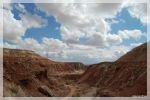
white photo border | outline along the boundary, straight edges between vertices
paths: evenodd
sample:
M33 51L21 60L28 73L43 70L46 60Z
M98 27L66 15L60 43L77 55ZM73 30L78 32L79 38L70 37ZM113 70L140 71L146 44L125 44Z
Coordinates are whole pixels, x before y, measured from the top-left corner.
M147 26L147 58L147 96L141 97L3 97L3 48L0 48L0 100L61 100L59 99L68 100L77 100L75 99L82 100L100 100L98 99L105 100L150 100L150 41L149 43L150 37L150 23L148 23ZM0 0L0 9L2 9L3 5L3 3L120 3L124 0ZM150 15L150 0L127 0L131 3L146 3L147 5L147 15ZM0 41L2 40L3 42L3 23L0 26ZM3 16L1 16L0 21L3 22L3 18ZM0 12L0 15L4 15L3 14L3 12ZM149 20L150 20L149 16L147 16ZM1 47L3 47L2 45Z

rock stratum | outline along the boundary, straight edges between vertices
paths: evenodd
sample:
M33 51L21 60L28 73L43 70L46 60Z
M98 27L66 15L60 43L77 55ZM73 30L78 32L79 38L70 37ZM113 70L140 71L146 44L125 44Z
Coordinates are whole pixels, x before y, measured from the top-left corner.
M35 53L32 51L25 50L9 49L4 49L3 52L3 63L4 69L3 67L4 76L3 74L4 80L4 96L34 96L38 97L43 96L64 96L68 94L69 93L69 89L68 88L64 83L60 77L70 75L69 79L70 78L75 78L80 76L80 73L82 73L84 69L84 65L81 63L65 63L55 62L48 59L40 56Z
M118 96L124 97L122 96L130 96L147 95L147 45L146 43L136 48L135 48L114 62L104 62L97 64L89 66L89 67L79 80L78 83L82 83L87 84L87 83L91 86L97 87L96 93L93 95L98 96L105 96L109 97Z
M4 89L3 93L5 97L43 97L63 97L78 96L82 97L86 96L86 97L90 96L111 97L117 97L140 96L147 96L147 45L146 43L142 45L135 48L114 62L104 62L87 66L81 63L75 62L60 62L52 61L35 53L36 52L25 50L11 49L3 48L3 68L4 76L3 74Z

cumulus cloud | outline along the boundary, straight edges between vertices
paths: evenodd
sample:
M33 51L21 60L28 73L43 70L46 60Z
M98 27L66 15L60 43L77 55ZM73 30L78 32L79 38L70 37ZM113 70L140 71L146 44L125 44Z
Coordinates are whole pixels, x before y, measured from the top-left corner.
M100 4L92 3L94 4L87 4L83 3L79 4L75 3L71 4L60 4L62 3L56 4L58 3L52 4L43 4L45 3L39 4L40 3L36 4L39 9L47 13L47 15L53 15L56 19L62 25L60 29L61 31L62 39L67 42L70 43L76 43L80 42L80 38L85 37L89 38L91 35L95 36L95 33L99 32L99 34L105 34L110 30L110 26L108 22L105 21L105 18L112 18L121 10L119 9L121 5L120 3L114 3L108 4L104 3Z
M6 42L4 43L4 47L11 48L27 49L29 50L36 51L34 52L41 54L39 55L45 56L52 60L58 61L75 62L81 62L81 61L86 64L99 63L97 62L104 61L112 61L116 60L116 59L124 54L132 48L130 46L126 46L120 45L112 46L105 48L100 48L93 46L84 45L80 44L67 44L59 40L51 38L44 38L40 44L37 40L36 40L32 38L26 38L26 39L18 41L17 44L10 44Z
M14 16L10 10L5 10L4 8L3 13L4 17L3 18L3 24L4 30L3 31L4 35L3 33L4 37L4 40L14 41L18 39L22 36L24 35L26 28L22 25L22 21L20 20L16 20L14 17Z
M19 4L21 3L17 4L16 3L15 8L22 13L25 13L26 11L25 7L21 4Z
M63 49L67 48L67 44L66 44L63 42L57 39L49 38L45 38L47 37L43 38L42 47L44 47L44 51L45 50L53 52L55 51L56 52L62 50L63 47Z
M117 45L122 43L125 39L132 39L137 40L141 38L143 35L145 38L146 34L147 33L140 31L142 30L135 29L133 30L119 30L116 34L112 34L110 33L104 34L98 33L98 32L94 34L86 41L86 45L101 46L101 47L113 45Z
M115 13L116 15L117 13L120 9L121 5L121 3L99 3L95 4L91 4L87 5L87 12L90 13L94 13L96 16L97 14L101 16L101 17L108 18L114 17Z
M120 44L126 39L133 39L137 40L141 38L142 36L146 36L146 33L141 31L142 30L135 29L133 30L121 30L117 32L119 33L113 34L109 33L107 34L103 34L97 33L92 35L94 36L90 37L90 38L87 42L88 45L101 46L106 46Z
M106 44L106 35L104 34L100 34L96 33L98 34L93 34L92 37L90 37L87 41L88 46L89 45L100 46L105 46Z
M6 7L4 3L3 15L4 15L3 19L3 23L4 31L3 29L4 36L4 40L11 41L11 42L13 41L14 42L19 39L21 39L21 37L25 35L26 30L34 27L35 28L39 28L44 26L47 22L46 20L39 16L34 14L31 14L27 12L24 14L19 15L21 16L21 19L19 20L15 19L14 15L11 10L12 10L11 5L7 4L6 3Z
M21 16L21 18L22 24L27 28L34 28L32 27L36 28L39 28L45 26L47 23L47 21L40 16L33 14L27 13Z
M119 35L115 34L108 34L107 37L107 42L110 44L118 44L122 43L123 40Z
M27 49L29 49L35 51L41 51L42 49L42 48L38 41L32 38L25 38L23 41L22 39L17 41L18 48Z
M84 36L84 33L82 33L78 30L73 29L69 30L70 29L63 26L60 28L62 34L61 34L64 41L71 43L78 43L80 39L80 37Z
M122 3L98 4L85 4L83 3L79 4L75 3L67 4L60 3L48 4L41 3L36 4L39 10L46 12L47 16L54 16L59 23L61 23L60 31L61 31L62 40L51 38L44 37L40 43L37 39L29 38L22 38L25 34L26 30L32 28L38 28L43 27L47 25L47 21L40 16L35 14L32 14L26 11L26 10L22 4L17 4L15 7L21 12L20 16L20 20L15 19L13 13L11 12L12 8L10 5L4 6L3 13L4 11L4 39L7 40L4 44L4 47L27 49L32 50L42 55L47 57L52 60L60 61L81 62L86 64L97 63L101 61L113 61L115 60L139 44L132 44L128 46L125 46L121 44L125 39L138 39L142 37L144 33L138 29L132 30L121 30L114 34L111 33L111 24L117 22L116 20L112 20L112 22L105 20L108 18L114 19L116 15L122 8ZM137 18L142 18L140 17L133 16ZM10 41L15 44L9 43Z
M144 43L131 43L130 46L134 48L135 47L142 45Z
M147 22L147 4L143 3L145 4L139 4L135 3L137 4L131 4L133 5L129 6L128 10L131 15L132 16L137 18L142 22L146 24Z
M118 34L122 39L130 39L128 38L138 39L142 36L143 36L147 33L144 33L140 30L134 29L136 30L127 30L119 31Z
M132 38L138 38L141 36L142 36L141 32L137 30L135 30L131 32L127 30L123 31L119 31L119 33L114 34L110 33L110 27L112 23L111 23L108 21L106 21L106 18L114 18L117 13L120 12L123 7L127 7L129 8L129 12L132 16L133 14L130 12L137 12L133 15L138 17L135 18L142 19L140 16L146 16L145 5L141 4L139 4L139 6L135 7L136 3L135 5L126 3L125 5L122 3L97 3L87 4L83 3L79 4L74 3L74 4L70 3L66 4L61 3L49 4L38 4L40 3L36 4L39 9L47 13L47 15L53 15L60 24L61 22L61 28L60 28L63 41L67 42L68 43L80 43L80 41L82 38L86 38L87 39L87 43L85 44L101 46L108 45L117 44L122 43L123 39ZM139 10L142 13L138 13ZM132 9L137 8L134 10Z
M10 44L6 42L4 42L3 45L4 48L9 48L16 49L17 47L17 45L15 44Z
M123 6L125 9L126 7L128 11L131 16L138 19L145 25L148 23L150 23L149 19L148 19L150 16L147 12L147 3L142 3L143 2L147 2L145 1L135 0L129 1L131 0L126 0L128 1L124 2ZM133 2L137 2L137 3L133 3ZM138 3L139 1L140 3Z

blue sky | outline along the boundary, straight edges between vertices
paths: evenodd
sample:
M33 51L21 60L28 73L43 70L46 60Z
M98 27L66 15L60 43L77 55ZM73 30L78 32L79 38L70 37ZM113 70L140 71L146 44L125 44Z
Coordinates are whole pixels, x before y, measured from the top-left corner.
M126 30L124 29L131 30L138 29L142 31L143 32L147 33L147 25L143 25L143 23L141 23L139 19L132 17L127 10L127 8L124 8L121 12L117 14L116 21L117 19L122 20L118 22L120 23L116 23L111 26L112 32L113 33L117 33L117 31L122 30ZM145 37L140 37L142 38L138 40L138 41L133 39L129 39L124 41L123 44L128 45L133 42L136 42L134 43L138 42L142 42L143 43L147 41L147 38Z
M132 8L136 7L136 11L138 11L138 6L142 8L146 5L127 5L121 8L120 4L116 4L112 6L113 7L103 12L103 9L107 9L96 5L92 6L89 4L75 5L77 4L65 6L62 4L58 5L52 4L45 4L47 5L28 3L24 3L22 4L12 4L8 6L11 8L3 10L7 13L3 16L8 15L10 18L9 10L13 16L12 21L15 21L14 26L20 26L17 24L21 23L21 29L18 31L14 31L14 35L18 35L10 38L10 34L13 35L13 33L10 33L4 30L4 46L8 47L12 47L24 49L31 49L41 54L41 55L48 54L48 57L53 60L64 61L73 61L78 62L80 57L80 61L84 63L95 63L100 62L106 60L115 60L126 52L132 49L133 47L138 45L147 41L146 32L147 34L147 26L145 22L141 19L145 17L145 12L142 13L143 16L137 15L141 13L135 12ZM102 55L109 53L113 56L101 58L100 50L104 53ZM119 55L115 55L117 51L116 49L120 50ZM32 42L34 48L28 47L28 44L32 45ZM13 25L9 24L7 26L11 25L9 31ZM109 52L112 48L114 52ZM92 50L97 53L92 54ZM39 50L40 45L42 49ZM85 53L84 50L89 51ZM125 50L119 49L124 48ZM31 20L32 16L34 18ZM107 48L107 52L105 52ZM91 14L90 9L92 12ZM5 27L5 20L4 25Z
M40 28L36 29L38 28L32 28L27 30L25 36L22 38L29 38L27 37L33 38L39 41L40 43L43 36L44 37L51 37L59 39L61 39L60 32L60 28L61 24L58 22L56 20L54 16L46 16L46 15L45 13L38 10L37 9L35 5L36 4L30 3L23 3L24 6L26 10L30 13L34 14L34 13L39 15L40 16L41 16L46 19L47 19L48 23L45 27ZM14 13L14 17L17 19L20 19L19 15L20 13L14 6L14 9L11 11ZM13 4L13 6L17 5L15 4Z
M38 28L32 28L27 30L25 36L22 38L26 38L30 37L35 39L39 41L40 42L43 37L51 37L56 39L60 39L61 40L60 28L61 24L62 23L57 22L54 16L47 16L44 12L37 10L36 5L32 3L23 3L23 6L24 4L26 10L31 13L33 14L35 13L44 18L47 19L48 23L45 27L40 28L36 29ZM123 10L117 14L115 20L121 20L117 23L115 23L111 25L111 33L115 34L120 30L126 30L124 29L131 30L138 29L142 31L143 32L147 32L147 26L142 24L139 19L135 18L132 17L127 10L127 8L123 8L125 9L121 9ZM133 42L142 42L142 43L146 41L146 37L143 37L137 41L133 40L134 39L129 39L122 43L126 44L129 44ZM16 19L20 19L19 16L20 12L14 8L12 12L14 13Z

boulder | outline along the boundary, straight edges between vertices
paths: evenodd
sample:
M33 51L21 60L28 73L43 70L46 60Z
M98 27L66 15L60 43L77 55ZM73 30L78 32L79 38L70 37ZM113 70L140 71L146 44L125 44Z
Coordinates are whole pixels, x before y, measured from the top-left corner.
M49 97L53 97L54 96L51 90L46 86L41 86L38 88L39 92L40 92L45 95Z

